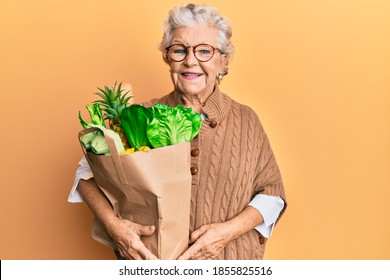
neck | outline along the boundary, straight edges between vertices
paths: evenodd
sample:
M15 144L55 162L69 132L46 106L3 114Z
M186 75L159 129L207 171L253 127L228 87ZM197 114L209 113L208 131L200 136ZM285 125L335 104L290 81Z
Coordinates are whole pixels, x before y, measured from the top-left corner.
M202 113L202 108L205 104L207 100L214 91L215 91L216 87L214 87L212 91L208 93L205 94L189 95L179 91L178 92L181 96L185 107L189 107L193 109L195 111L199 113Z

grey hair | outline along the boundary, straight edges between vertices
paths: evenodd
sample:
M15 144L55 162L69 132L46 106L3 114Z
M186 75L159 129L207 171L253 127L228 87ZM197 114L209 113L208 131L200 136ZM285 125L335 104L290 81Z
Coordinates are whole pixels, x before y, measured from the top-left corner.
M159 46L159 49L162 53L164 61L168 63L166 52L166 48L171 44L173 32L178 28L183 27L190 27L199 24L207 24L210 26L217 28L218 32L218 39L217 37L218 47L222 53L227 55L228 64L232 58L234 51L234 47L231 41L232 33L232 28L228 19L220 14L220 12L214 7L206 5L196 5L191 3L187 3L172 9L165 20L163 28L163 32L164 32L162 40ZM228 72L227 66L221 74L225 76Z

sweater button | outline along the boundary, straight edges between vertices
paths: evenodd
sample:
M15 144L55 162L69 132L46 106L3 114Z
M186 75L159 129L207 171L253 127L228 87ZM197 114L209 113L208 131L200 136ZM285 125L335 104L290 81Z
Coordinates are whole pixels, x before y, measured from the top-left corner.
M191 150L191 156L196 157L199 155L199 149L197 148L195 148Z
M211 121L210 123L210 127L213 128L215 128L217 126L217 122L215 121Z
M198 172L198 168L196 167L191 167L190 171L191 169L191 174L194 175L196 175Z
M265 242L264 237L261 237L259 238L260 244L264 244L264 240Z

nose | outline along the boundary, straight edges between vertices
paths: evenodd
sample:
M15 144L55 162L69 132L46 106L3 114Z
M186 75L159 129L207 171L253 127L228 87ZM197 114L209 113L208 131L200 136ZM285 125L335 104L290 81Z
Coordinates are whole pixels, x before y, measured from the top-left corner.
M189 47L187 50L187 55L184 61L185 64L188 65L196 65L198 62L197 58L196 58L192 47Z

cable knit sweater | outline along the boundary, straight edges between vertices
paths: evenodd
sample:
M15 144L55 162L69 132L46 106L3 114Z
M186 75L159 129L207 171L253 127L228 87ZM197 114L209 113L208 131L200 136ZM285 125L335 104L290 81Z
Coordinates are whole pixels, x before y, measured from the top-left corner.
M199 134L191 143L191 163L192 185L190 226L190 232L206 224L224 222L239 214L248 204L255 195L260 193L270 195L279 196L284 199L286 205L285 192L280 173L267 137L256 114L252 109L233 100L217 87L204 104L202 110L206 117L202 124ZM217 259L263 259L266 239L254 229L230 242L220 254ZM174 106L185 103L179 93L175 91L161 98L154 99L143 105L148 106L158 103ZM279 218L284 213L285 207L281 212Z

